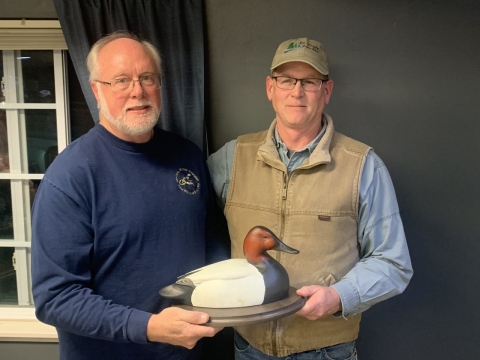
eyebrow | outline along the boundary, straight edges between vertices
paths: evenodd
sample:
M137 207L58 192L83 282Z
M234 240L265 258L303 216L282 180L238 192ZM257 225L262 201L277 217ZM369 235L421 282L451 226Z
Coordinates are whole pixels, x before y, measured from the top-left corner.
M120 77L131 78L131 76L126 74L127 73L121 72L112 77L112 79L118 78ZM154 71L149 70L144 72L143 72L138 75L140 77L146 75L156 74L156 72Z

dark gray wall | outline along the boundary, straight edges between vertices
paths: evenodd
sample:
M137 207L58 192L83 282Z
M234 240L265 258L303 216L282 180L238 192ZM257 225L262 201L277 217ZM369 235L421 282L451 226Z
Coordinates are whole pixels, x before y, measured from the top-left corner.
M478 140L480 133L480 3L476 1L395 1L282 0L258 1L206 0L206 7L209 48L209 118L211 122L211 149L215 150L240 134L266 129L275 115L265 94L265 82L273 55L279 43L289 38L310 37L323 43L330 57L332 78L335 82L332 99L326 110L333 118L338 131L371 145L387 164L395 185L415 272L412 282L404 294L377 305L365 313L358 344L361 358L369 360L458 359L477 358L480 348L478 326L480 319L477 303L479 296L480 267L477 259L480 254L480 221L476 218L480 212L480 176Z

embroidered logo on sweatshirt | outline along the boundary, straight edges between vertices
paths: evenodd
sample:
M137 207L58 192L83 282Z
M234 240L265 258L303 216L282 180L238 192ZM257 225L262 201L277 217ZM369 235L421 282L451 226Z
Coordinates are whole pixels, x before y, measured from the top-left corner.
M193 195L193 194L197 193L200 188L200 182L198 177L190 170L184 168L180 168L176 174L176 180L178 185L180 189L186 193Z

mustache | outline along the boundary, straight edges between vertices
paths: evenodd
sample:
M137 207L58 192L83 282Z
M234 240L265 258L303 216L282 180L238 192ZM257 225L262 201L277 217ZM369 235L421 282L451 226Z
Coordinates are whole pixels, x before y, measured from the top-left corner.
M154 111L158 111L158 109L156 105L151 101L142 99L135 102L135 104L127 104L122 108L122 112L124 115L127 111L129 109L137 107L148 106Z

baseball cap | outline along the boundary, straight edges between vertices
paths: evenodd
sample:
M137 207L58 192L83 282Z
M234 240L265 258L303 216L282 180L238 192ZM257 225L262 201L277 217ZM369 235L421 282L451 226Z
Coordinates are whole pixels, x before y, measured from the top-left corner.
M329 75L328 58L321 43L307 38L299 38L297 39L292 39L282 42L278 48L273 59L271 67L271 71L283 64L288 62L297 61L307 63L324 75Z

